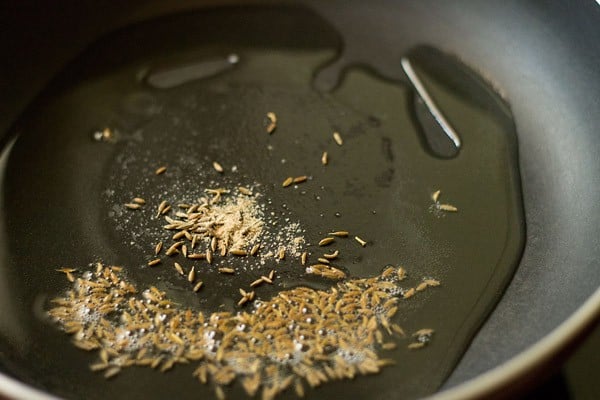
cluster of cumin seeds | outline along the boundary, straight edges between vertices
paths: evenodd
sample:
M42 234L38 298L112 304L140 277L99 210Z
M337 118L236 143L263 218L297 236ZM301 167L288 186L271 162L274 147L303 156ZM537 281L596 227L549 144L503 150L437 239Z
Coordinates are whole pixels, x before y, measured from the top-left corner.
M89 367L94 371L102 371L108 379L127 367L150 367L164 372L179 364L197 363L193 374L200 382L213 384L217 397L225 398L224 388L237 381L251 397L261 390L263 399L271 399L279 393L292 388L298 396L304 396L305 385L315 387L329 381L353 378L358 375L374 374L393 362L379 357L379 352L396 348L393 336L405 336L402 328L392 321L400 302L408 300L407 292L416 290L400 287L406 274L403 268L387 267L379 276L342 281L328 290L316 290L304 287L283 291L267 301L255 300L253 311L204 313L180 308L154 286L141 291L121 276L121 268L97 265L95 271L88 271L74 279L73 286L64 297L54 299L49 315L68 333L72 335L74 344L81 349L98 352L99 360ZM68 273L73 277L77 272L71 268ZM436 286L439 282L431 281L427 286Z

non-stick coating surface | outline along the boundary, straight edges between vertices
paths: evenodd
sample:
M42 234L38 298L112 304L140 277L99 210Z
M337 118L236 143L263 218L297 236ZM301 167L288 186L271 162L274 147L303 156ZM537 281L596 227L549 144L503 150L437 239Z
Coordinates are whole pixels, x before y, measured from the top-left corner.
M600 149L597 134L600 85L597 66L600 62L598 15L598 6L593 2L564 3L559 1L541 7L533 2L484 3L465 1L452 3L424 2L380 2L361 9L332 6L329 11L343 28L362 27L378 39L371 57L376 58L394 45L394 38L399 35L409 37L412 44L428 42L457 54L470 64L477 65L498 84L510 99L518 126L524 198L528 228L528 240L523 261L506 295L467 353L448 384L456 384L498 365L534 343L568 317L598 286L597 260L600 250L596 245L598 218L599 163L597 159ZM122 6L101 15L87 4L69 9L69 16L37 6L30 8L25 6L2 25L16 34L4 36L2 46L7 52L11 79L2 95L4 129L12 122L23 106L54 72L100 32L110 30L115 25L168 11L165 5L139 7L130 3L132 13ZM69 34L65 32L64 18L70 19ZM49 31L39 28L50 25Z

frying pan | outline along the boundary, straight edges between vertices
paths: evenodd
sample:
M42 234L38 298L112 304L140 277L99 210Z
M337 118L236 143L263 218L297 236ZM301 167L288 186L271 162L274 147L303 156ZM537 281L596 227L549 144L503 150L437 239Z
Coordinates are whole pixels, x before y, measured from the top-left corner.
M596 137L599 124L600 88L599 70L600 8L595 2L550 2L542 7L534 2L483 3L472 1L446 3L408 2L347 2L307 3L308 7L334 27L346 39L341 58L323 68L324 73L334 73L348 63L385 60L389 54L405 54L417 45L428 44L454 55L486 78L510 105L516 126L524 219L527 227L525 245L518 267L507 289L436 396L443 398L506 396L532 382L542 366L561 358L597 317L600 299L597 289L600 277L597 267L598 208L597 203L599 167L596 155L600 147ZM69 5L60 10L22 4L4 12L2 26L14 35L3 35L1 46L6 55L2 101L2 131L6 133L22 111L59 70L101 35L132 23L205 5L173 2L166 4L143 2L113 8L89 3ZM3 388L6 396L47 398L44 394L4 375ZM381 74L393 76L397 71L382 69Z

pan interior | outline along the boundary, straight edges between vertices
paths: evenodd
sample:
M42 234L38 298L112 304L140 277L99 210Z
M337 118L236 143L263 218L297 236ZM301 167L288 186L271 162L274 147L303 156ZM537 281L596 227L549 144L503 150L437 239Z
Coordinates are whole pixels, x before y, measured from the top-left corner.
M396 320L408 334L422 328L436 329L432 342L421 351L406 350L407 340L398 340L399 347L384 354L397 362L377 375L323 385L310 396L362 398L419 397L433 392L442 384L506 286L518 262L524 241L514 126L509 109L473 72L440 51L424 47L389 58L409 57L430 92L460 135L464 145L455 157L439 157L430 143L437 134L421 101L405 79L386 80L370 65L351 65L324 86L319 71L338 56L344 44L334 29L323 20L302 8L262 7L217 9L165 18L131 27L103 38L65 69L15 125L12 144L5 148L2 190L3 212L2 306L8 316L2 327L1 370L37 387L67 398L196 397L211 390L191 377L192 365L178 367L165 374L142 368L129 368L109 383L86 368L98 356L75 349L44 315L48 300L63 293L70 284L55 269L65 265L84 270L95 261L124 266L126 276L140 287L155 285L185 307L208 312L225 309L237 311L238 288L274 268L277 272L276 284L256 291L263 301L282 290L301 285L317 288L331 287L330 281L307 277L296 255L259 265L242 265L240 261L222 259L198 269L206 287L197 295L170 265L175 260L190 268L192 263L176 258L158 268L145 267L155 243L170 237L154 214L160 201L185 202L203 195L205 188L249 186L262 195L257 199L279 227L297 222L312 259L324 252L316 243L331 230L347 230L369 241L364 248L351 239L335 242L341 254L338 263L351 277L375 276L388 264L404 266L410 275L405 285L415 287L424 276L439 279L443 285L402 303ZM441 189L441 201L457 206L457 214L438 210L430 195ZM265 133L264 115L275 111L279 122L274 134ZM226 278L214 268L238 261L240 273ZM135 196L146 198L147 207L132 212L122 206ZM280 184L287 176L309 175L309 181L283 189ZM109 127L112 140L99 140L95 133ZM332 140L332 132L340 131L344 141L341 147ZM212 162L217 161L226 169L222 174L213 169ZM319 161L324 150L330 155L328 166ZM160 177L153 173L162 164L169 168ZM241 395L241 387L233 385L231 393ZM293 34L301 28L306 35Z

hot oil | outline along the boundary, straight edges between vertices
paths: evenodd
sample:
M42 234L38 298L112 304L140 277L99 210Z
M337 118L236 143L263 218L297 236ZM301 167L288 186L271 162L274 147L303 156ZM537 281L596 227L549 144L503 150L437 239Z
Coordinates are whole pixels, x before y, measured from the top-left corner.
M191 398L210 389L191 378L192 367L180 366L165 374L131 367L109 383L86 368L96 357L73 348L64 334L31 313L32 307L43 308L44 299L62 294L69 284L55 269L67 265L83 270L93 261L125 266L124 274L140 288L155 285L181 306L204 312L237 310L238 291L262 274L275 270L275 284L256 288L257 296L264 302L283 290L304 286L326 290L333 282L306 274L297 254L288 254L283 261L217 257L214 264L164 257L161 266L146 267L157 241L172 238L155 214L157 204L165 199L172 203L194 201L209 187L251 187L269 225L270 242L277 243L285 226L298 223L293 233L306 239L298 251L309 251L309 265L326 252L341 251L334 264L351 277L378 276L386 264L403 265L408 272L406 288L417 286L423 276L439 279L442 284L401 303L396 320L408 334L427 327L436 330L429 345L418 351L408 351L408 339L397 339L398 349L380 352L397 363L376 375L322 385L308 396L366 398L376 391L382 397L420 397L439 387L500 295L519 259L523 236L514 126L508 107L475 73L437 50L422 48L389 59L408 58L432 99L461 138L462 147L453 149L397 62L397 76L383 76L379 70L390 71L372 60L347 65L344 73L332 77L331 90L319 90L321 67L339 56L341 42L335 31L323 20L302 8L225 9L177 16L133 27L102 39L73 63L23 116L15 128L18 138L8 157L4 182L5 223L7 232L7 275L18 293L19 302L5 301L13 314L21 316L17 325L23 345L14 348L5 343L6 368L26 381L62 396L93 398L142 396ZM187 269L194 265L205 286L197 293L171 266L175 260ZM316 244L334 230L348 230L351 236L322 247ZM458 213L442 212L430 196L441 189L440 202L457 206ZM277 128L271 135L265 131L266 113L277 113ZM135 211L122 207L134 197L144 197L146 205ZM284 188L280 185L288 177L307 175L308 181ZM222 265L236 266L236 274L228 277L214 271ZM336 130L344 141L340 147L332 136ZM211 166L215 160L225 168L221 174ZM320 163L323 151L328 151L328 165ZM162 164L168 167L163 175L153 173ZM293 35L299 25L310 35ZM233 386L233 396L243 396L238 384ZM361 247L354 235L368 242Z

